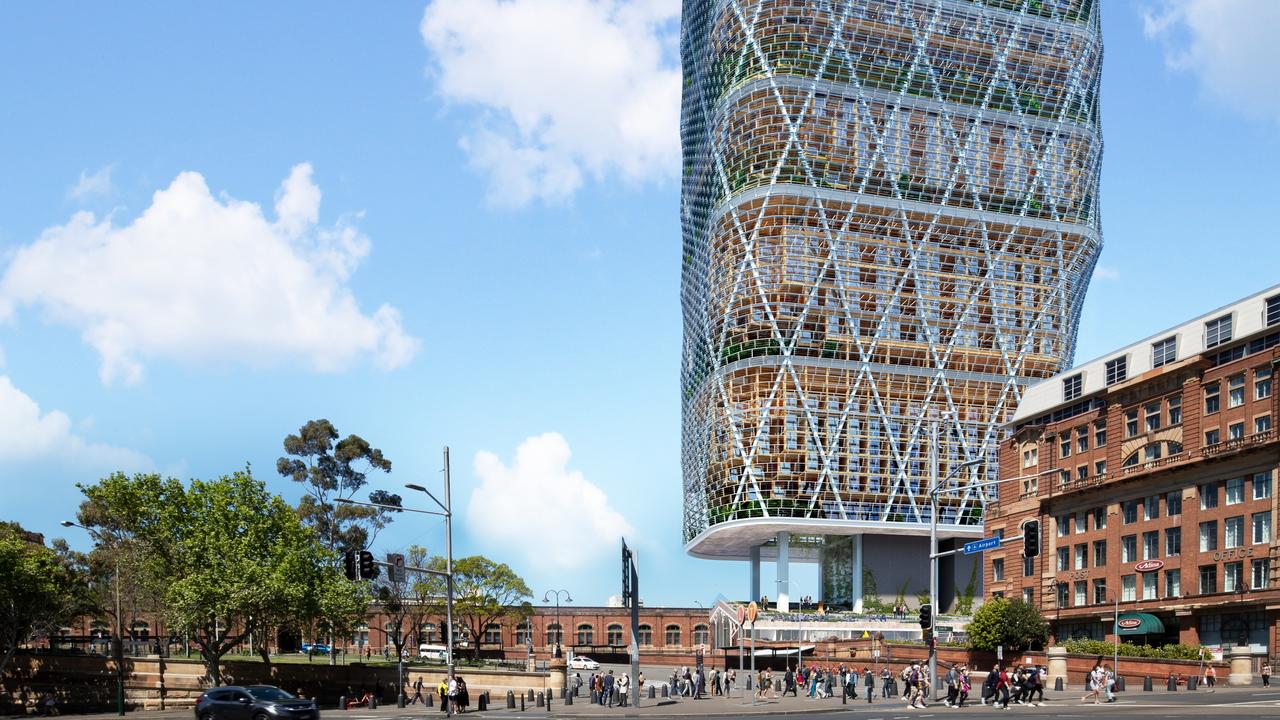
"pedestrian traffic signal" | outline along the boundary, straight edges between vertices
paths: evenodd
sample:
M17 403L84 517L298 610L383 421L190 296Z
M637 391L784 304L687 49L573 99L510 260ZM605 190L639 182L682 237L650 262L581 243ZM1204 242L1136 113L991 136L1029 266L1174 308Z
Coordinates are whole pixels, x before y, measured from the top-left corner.
M1032 558L1038 556L1040 552L1040 524L1038 520L1028 520L1023 525L1023 540L1024 544L1023 553L1023 557Z
M356 580L360 578L359 561L359 551L346 551L344 558L345 570L345 575L348 580Z
M359 574L361 579L367 580L376 577L376 568L372 553L366 550L361 550L359 553Z
M405 571L405 555L397 553L387 553L388 576L388 580L393 583L400 583L404 582L406 578Z
M932 607L930 604L924 604L920 606L919 613L919 623L921 628L926 631L931 630L933 626Z

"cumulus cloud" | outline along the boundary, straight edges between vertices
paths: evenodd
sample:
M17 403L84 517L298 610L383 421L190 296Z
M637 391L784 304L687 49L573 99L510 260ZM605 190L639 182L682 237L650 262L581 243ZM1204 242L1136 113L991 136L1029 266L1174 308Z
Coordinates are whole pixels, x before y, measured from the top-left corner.
M0 322L10 318L22 306L39 307L50 320L75 327L99 355L102 381L139 382L145 358L165 357L193 363L243 363L257 366L298 359L317 371L343 371L365 356L386 370L406 365L416 353L420 341L404 333L397 308L384 304L370 315L362 312L346 281L370 250L370 241L346 218L329 227L317 224L321 190L313 183L310 164L295 166L276 195L274 222L254 203L213 196L200 173L183 171L168 187L155 193L151 205L130 223L120 226L87 212L77 213L64 225L47 228L36 241L17 250L0 280Z
M90 175L86 169L81 171L78 182L68 190L68 197L77 201L83 201L97 197L108 197L114 193L114 187L111 177L113 166L107 165Z
M55 410L42 413L37 403L13 384L8 376L0 375L0 463L40 460L52 460L93 468L128 471L139 471L151 469L152 463L146 456L132 450L88 442L72 431L72 422L65 413Z
M1205 94L1250 117L1280 121L1280 77L1275 73L1280 64L1280 45L1274 41L1275 30L1280 27L1280 3L1275 0L1159 0L1147 4L1143 11L1144 31L1147 37L1161 43L1166 52L1166 63L1171 69L1195 73Z
M489 177L491 203L517 207L533 201L567 201L588 177L601 180L614 176L633 184L676 176L680 153L678 137L681 78L677 53L680 0L434 0L427 7L420 27L442 98L477 111L476 128L459 141L474 167Z
M1093 275L1093 279L1097 281L1111 281L1118 280L1120 276L1120 272L1117 268L1110 266L1096 265Z
M551 432L525 439L517 449L514 463L508 467L495 453L480 451L474 458L474 471L481 483L471 494L467 509L467 520L473 536L483 543L521 554L531 566L556 569L573 569L581 567L616 549L618 537L635 533L622 515L611 506L604 492L580 473L567 469L571 453L568 442L558 433Z

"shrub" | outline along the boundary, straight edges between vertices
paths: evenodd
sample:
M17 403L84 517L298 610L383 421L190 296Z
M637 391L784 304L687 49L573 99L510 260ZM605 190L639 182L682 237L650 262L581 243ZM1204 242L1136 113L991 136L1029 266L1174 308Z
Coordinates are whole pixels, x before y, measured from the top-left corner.
M1205 650L1200 646L1181 644L1167 644L1158 648L1147 644L1139 645L1129 642L1121 642L1119 646L1119 655L1125 657L1133 657L1159 659L1200 660ZM1069 653L1089 655L1111 655L1115 650L1115 645L1110 642L1088 639L1066 640L1062 645Z

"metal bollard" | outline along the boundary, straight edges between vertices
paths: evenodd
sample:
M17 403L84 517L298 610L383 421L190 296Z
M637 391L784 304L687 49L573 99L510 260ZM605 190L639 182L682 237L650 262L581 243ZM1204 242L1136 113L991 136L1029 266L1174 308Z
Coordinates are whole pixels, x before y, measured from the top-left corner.
M527 700L532 703L535 699L535 695L534 691L531 687L527 692Z
M539 692L536 697L536 707L540 708L545 706L544 696L542 692Z
M560 699L565 700L568 694L566 688L560 688L559 693Z
M488 706L488 699L486 693L481 693L478 698L478 710L482 712L487 710Z
M663 685L661 693L662 698L669 698L669 689L667 685Z
M552 704L553 694L549 689L546 693L546 700L545 707L550 712Z
M1177 680L1175 676L1171 674L1168 678L1167 685L1167 691L1172 691L1176 692L1177 688Z
M751 675L746 676L746 690L752 690L752 685L753 679Z
M1145 676L1143 684L1143 691L1149 692L1153 690L1153 684L1151 676Z
M1064 690L1063 678L1059 676L1060 677L1055 678L1054 689L1055 691L1060 692Z
M1190 691L1196 691L1198 684L1198 676L1188 676L1186 681L1187 689Z
M429 708L434 707L434 694L428 693L424 700L424 707Z
M564 704L567 706L572 706L574 699L576 693L569 693L564 696Z
M506 698L506 706L509 710L515 708L515 699L514 694L512 690L508 690Z
M523 712L525 711L525 696L522 694L520 697L520 711Z
M656 689L654 685L650 685L648 689L648 699L655 699L656 693Z
M1121 691L1125 691L1126 687L1125 680L1123 676L1117 676L1115 684L1115 691L1119 692Z
M378 700L372 693L369 697L369 704L368 706L370 710L376 709L378 704Z
M339 705L339 709L345 711L347 710L347 697L344 695L339 697L338 703Z

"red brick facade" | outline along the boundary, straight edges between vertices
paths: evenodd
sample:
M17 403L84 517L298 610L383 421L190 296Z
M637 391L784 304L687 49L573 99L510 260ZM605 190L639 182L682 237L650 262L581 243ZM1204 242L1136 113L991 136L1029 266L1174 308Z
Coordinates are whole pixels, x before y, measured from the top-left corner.
M1000 503L987 514L987 531L1016 537L1027 518L1041 520L1041 555L1024 566L1021 544L1009 543L984 560L984 593L1025 598L1042 609L1058 636L1111 638L1113 591L1121 593L1120 612L1148 612L1163 620L1166 634L1144 638L1153 645L1174 642L1236 645L1244 638L1274 656L1280 635L1280 584L1277 577L1277 534L1280 449L1275 423L1280 419L1279 394L1271 387L1280 371L1280 345L1275 345L1273 335L1246 338L1118 382L1018 424L1000 448Z

